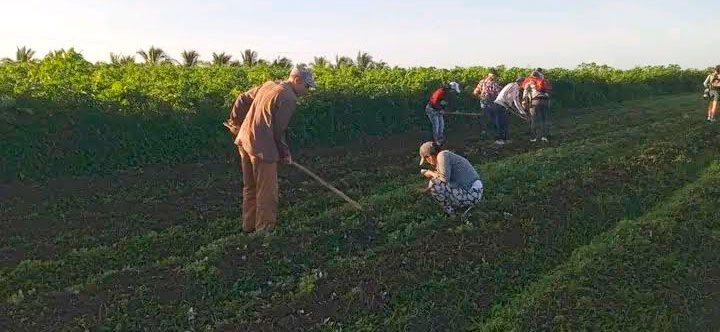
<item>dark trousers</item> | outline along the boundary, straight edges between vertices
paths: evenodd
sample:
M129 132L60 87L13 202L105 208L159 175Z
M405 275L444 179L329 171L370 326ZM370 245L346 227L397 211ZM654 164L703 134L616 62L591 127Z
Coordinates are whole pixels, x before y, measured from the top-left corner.
M550 122L549 115L549 100L545 98L532 99L530 114L530 134L531 138L538 139L542 137L549 137L549 126Z
M508 122L507 110L503 106L493 102L487 106L485 110L493 129L496 133L496 140L507 140Z
M487 120L486 125L486 130L489 132L495 131L497 130L496 125L494 119L494 112L493 108L494 102L492 101L481 101L481 108L484 112L485 116Z

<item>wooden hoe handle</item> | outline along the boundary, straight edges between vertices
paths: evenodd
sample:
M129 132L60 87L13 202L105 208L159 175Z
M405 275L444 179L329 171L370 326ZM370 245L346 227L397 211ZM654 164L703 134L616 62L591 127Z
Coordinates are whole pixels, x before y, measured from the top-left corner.
M346 201L356 209L360 211L364 211L360 204L354 200L350 198L341 191L330 184L311 171L305 167L293 161L291 164L330 190Z

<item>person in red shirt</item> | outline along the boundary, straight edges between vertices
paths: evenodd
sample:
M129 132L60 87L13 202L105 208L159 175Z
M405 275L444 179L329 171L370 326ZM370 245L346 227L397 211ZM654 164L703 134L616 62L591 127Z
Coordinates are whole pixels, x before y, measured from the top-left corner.
M433 91L427 104L425 110L430 121L433 135L433 139L436 144L440 146L445 143L444 126L444 118L443 113L447 110L453 107L451 102L450 93L460 93L460 87L458 83L453 81Z
M531 136L530 141L534 143L539 139L544 142L548 142L550 120L549 117L549 110L550 92L552 88L551 82L546 78L541 68L534 70L530 76L520 85L523 90L523 100L528 102L527 108L529 108L530 132Z

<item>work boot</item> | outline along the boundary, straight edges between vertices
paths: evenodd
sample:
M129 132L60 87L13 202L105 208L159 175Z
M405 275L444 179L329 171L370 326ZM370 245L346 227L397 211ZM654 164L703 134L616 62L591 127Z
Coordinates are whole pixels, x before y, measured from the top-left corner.
M501 140L496 140L494 143L497 145L504 145L505 143L505 141Z
M537 142L537 139L536 138L532 138L531 140L530 138L530 142L533 143Z
M548 139L546 137L542 137L541 140L544 142L548 142Z

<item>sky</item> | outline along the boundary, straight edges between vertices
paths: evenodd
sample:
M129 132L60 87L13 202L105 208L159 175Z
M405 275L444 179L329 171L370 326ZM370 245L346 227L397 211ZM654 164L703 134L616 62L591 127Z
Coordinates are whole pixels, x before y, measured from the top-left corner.
M296 62L311 62L315 55L334 59L336 55L355 57L359 50L367 52L377 60L404 67L429 66L444 68L471 66L572 67L584 62L594 62L621 68L649 65L678 64L684 67L703 68L720 64L720 1L673 0L537 1L504 0L500 1L462 1L456 0L412 1L369 0L359 1L292 1L288 0L240 1L218 0L194 1L182 0L126 1L91 0L3 0L0 18L0 57L13 57L17 46L27 46L37 51L36 56L42 56L52 50L73 47L91 61L108 61L110 52L129 55L154 44L178 59L183 50L198 50L202 60L210 60L212 52L226 52L238 59L244 49L256 50L260 57L269 60L284 56Z

